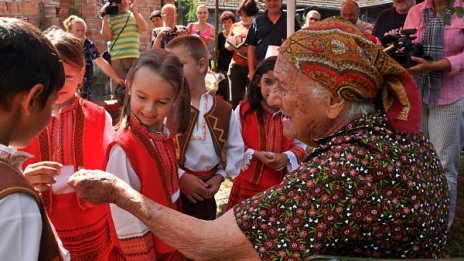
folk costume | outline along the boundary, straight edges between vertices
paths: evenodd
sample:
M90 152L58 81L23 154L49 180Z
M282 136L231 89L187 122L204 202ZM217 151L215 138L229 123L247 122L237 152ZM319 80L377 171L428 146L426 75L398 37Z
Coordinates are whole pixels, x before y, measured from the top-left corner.
M263 110L263 116L262 123L258 118L256 111L246 114L250 107L250 102L247 100L241 103L235 110L236 117L240 119L239 126L245 146L245 152L243 162L243 167L238 177L234 178L233 185L226 209L230 209L236 204L254 195L280 183L285 175L298 167L304 158L306 145L296 140L291 140L283 136L283 126L280 113L274 111L264 103L260 103ZM277 171L265 165L257 159L252 157L255 150L277 153L285 153L288 157L289 161L285 169Z
M197 176L206 181L215 175L221 175L225 178L238 175L242 160L244 147L243 142L238 125L238 120L232 111L230 105L221 99L214 96L207 92L201 96L199 108L191 107L191 112L188 130L183 134L176 135L176 154L181 171L181 175L186 172ZM182 212L195 217L207 220L211 220L216 218L216 203L214 197L194 204L189 201L187 197L182 196Z
M12 148L0 144L0 221L0 231L2 231L2 236L0 239L0 256L5 260L51 260L49 261L70 260L69 253L63 249L58 237L50 223L39 195L25 178L20 171L22 162L31 156L27 153L19 152Z
M282 183L235 206L234 211L237 223L263 260L272 260L276 258L302 260L312 255L325 254L345 256L389 258L437 258L445 245L449 202L446 178L439 159L432 145L420 130L421 101L419 92L412 78L405 69L368 40L357 28L347 22L336 19L326 19L294 34L280 47L280 54L308 78L314 80L324 88L348 101L375 102L378 111L367 113L353 120L336 132L315 140L316 147L297 170L286 175Z
M130 115L129 122L129 128L118 132L114 141L109 147L109 158L106 170L122 179L143 195L158 203L176 210L180 209L179 197L180 193L178 175L178 167L175 154L174 140L166 129L161 133L151 132L137 120L134 115ZM112 204L111 209L120 243L127 260L178 260L183 256L172 247L164 243L157 237L139 220L131 214Z
M59 115L53 115L48 127L23 150L35 156L25 162L24 166L41 161L55 161L63 164L62 172L56 178L56 183L52 185L51 190L40 193L48 214L66 248L71 254L72 260L117 260L122 258L108 203L94 206L77 197L74 189L67 184L68 178L81 167L92 169L99 169L104 170L106 148L114 135L112 129L110 116L105 111L103 107L98 106L77 96L71 104L61 108Z

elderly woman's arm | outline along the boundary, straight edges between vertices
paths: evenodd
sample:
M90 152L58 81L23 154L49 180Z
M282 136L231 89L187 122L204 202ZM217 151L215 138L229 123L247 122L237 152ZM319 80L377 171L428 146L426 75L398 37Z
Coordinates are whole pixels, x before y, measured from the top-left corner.
M166 243L174 247L188 257L195 260L222 259L231 260L235 259L260 260L252 245L237 225L233 212L229 211L219 218L213 221L200 220L163 206L143 196L117 177L105 172L94 170L81 170L70 178L69 184L75 187L79 196L95 204L110 202L115 204L131 213L148 226L150 230Z

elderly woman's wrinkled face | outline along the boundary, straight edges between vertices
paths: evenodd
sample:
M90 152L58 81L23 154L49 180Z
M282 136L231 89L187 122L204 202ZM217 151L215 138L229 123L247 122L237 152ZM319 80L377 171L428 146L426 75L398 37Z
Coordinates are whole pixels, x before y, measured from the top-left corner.
M314 139L322 137L326 128L324 127L328 121L325 111L325 107L321 101L316 98L312 92L316 82L311 80L297 70L298 69L284 57L279 55L274 70L274 77L277 82L270 95L268 102L270 106L276 106L280 108L283 116L282 120L284 125L284 135L292 139L296 138L312 146Z

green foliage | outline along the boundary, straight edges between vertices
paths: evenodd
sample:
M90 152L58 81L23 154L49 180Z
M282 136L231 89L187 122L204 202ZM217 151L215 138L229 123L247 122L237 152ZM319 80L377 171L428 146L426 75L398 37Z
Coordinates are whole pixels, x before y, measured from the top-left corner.
M181 1L176 1L177 5L177 12L181 20L181 24L187 25L190 22L192 22L196 20L196 8L199 4L199 0L179 0Z
M453 7L455 1L449 1L446 6L445 9L440 12L440 13L442 16L445 24L450 25L451 23L451 16L452 14L456 14L457 17L462 18L464 15L464 8L459 6L455 7ZM464 0L460 0L463 1L464 1Z
M73 0L71 3L69 10L69 15L74 15L81 16L81 14L79 12L79 8L76 3L75 0Z

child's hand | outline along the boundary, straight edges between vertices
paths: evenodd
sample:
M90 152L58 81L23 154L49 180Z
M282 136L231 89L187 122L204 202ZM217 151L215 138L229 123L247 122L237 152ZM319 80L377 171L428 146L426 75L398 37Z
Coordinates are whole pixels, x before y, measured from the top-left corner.
M267 166L273 168L272 165L273 164L275 160L274 153L263 151L255 151L253 155L253 156Z
M271 169L272 168L275 170L280 171L284 169L287 165L289 160L287 155L284 153L280 153L282 154L274 154L274 161L271 165Z
M214 197L214 196L217 192L218 191L221 184L224 180L224 177L221 175L217 174L215 175L206 181L206 182L208 185L208 194L206 197L206 199L210 199Z
M193 175L186 172L180 179L180 187L181 191L192 203L196 203L198 199L198 201L203 201L209 193L208 188L208 184L207 184L201 179Z
M33 185L36 190L41 191L45 191L50 189L50 186L56 182L54 177L59 174L63 165L57 162L47 161L38 162L33 164L28 165L24 171L24 175L27 180Z

